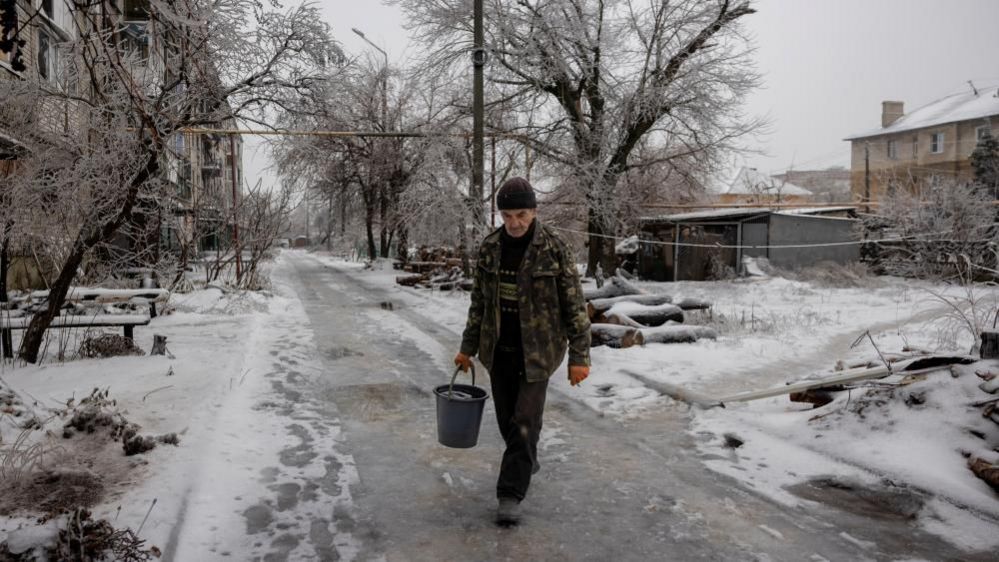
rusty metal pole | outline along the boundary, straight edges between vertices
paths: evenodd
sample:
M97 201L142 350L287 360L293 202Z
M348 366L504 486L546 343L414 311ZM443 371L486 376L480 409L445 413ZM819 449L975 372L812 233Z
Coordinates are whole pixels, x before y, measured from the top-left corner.
M232 181L233 227L233 244L235 252L236 274L237 285L241 278L241 259L242 249L239 243L237 195L238 188L236 160L237 156L235 138L235 134L230 134L231 166Z
M478 228L485 223L482 216L484 172L484 100L483 70L487 60L487 53L484 46L483 0L474 0L474 24L473 33L474 47L472 55L473 71L473 178L470 201L473 206L472 213L474 223L476 242L478 237Z

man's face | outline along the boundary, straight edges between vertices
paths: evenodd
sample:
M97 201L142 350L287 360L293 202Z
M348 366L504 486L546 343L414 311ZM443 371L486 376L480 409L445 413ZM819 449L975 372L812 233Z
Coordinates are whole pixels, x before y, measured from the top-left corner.
M507 234L514 238L518 238L526 234L537 214L536 209L514 209L512 210L502 210L501 214Z

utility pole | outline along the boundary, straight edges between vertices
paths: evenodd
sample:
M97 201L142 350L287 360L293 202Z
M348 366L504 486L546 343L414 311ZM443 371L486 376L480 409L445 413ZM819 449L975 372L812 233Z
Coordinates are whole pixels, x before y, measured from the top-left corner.
M232 187L233 209L233 244L235 252L236 274L237 283L239 283L241 276L241 261L242 249L239 242L237 193L238 189L237 166L237 155L235 139L235 134L230 134L230 139Z
M381 119L383 132L388 132L390 128L388 123L387 100L388 78L388 59L387 52L368 39L365 34L356 28L352 28L352 31L360 37L367 43L382 54L384 61L381 74L382 82L382 114ZM389 158L385 154L384 145L382 145L380 154L384 156L384 168L381 172L382 178L382 208L385 208L385 198L390 196L389 174L388 170L389 166ZM382 238L384 244L386 225L382 223ZM380 248L386 251L386 255L380 257L387 257L387 248ZM384 210L382 216L383 221L386 219Z
M865 189L864 200L867 205L865 208L865 212L870 212L870 169L869 167L870 145L869 141L865 141Z
M483 0L474 0L474 46L472 57L474 70L473 81L473 178L470 196L476 231L483 222L481 219L484 176L484 144L483 140L484 118L484 101L483 70L488 58L484 45Z

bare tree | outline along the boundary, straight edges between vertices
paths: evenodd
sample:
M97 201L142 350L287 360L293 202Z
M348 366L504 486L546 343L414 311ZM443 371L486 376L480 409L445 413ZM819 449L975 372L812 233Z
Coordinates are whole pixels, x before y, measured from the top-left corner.
M931 177L920 183L908 184L911 188L894 189L883 197L877 214L867 215L863 218L863 229L876 238L890 241L879 243L867 250L882 272L903 276L962 283L968 283L977 278L998 276L999 266L999 230L996 226L996 214L991 195L975 184L950 178Z
M632 169L681 161L687 173L693 160L703 172L713 168L721 152L736 148L739 139L759 127L760 121L743 118L740 109L747 94L759 82L750 59L751 46L737 22L754 11L747 0L681 0L673 2L641 2L637 0L486 0L487 49L493 56L488 76L508 106L523 114L516 129L536 152L567 168L585 201L589 241L589 271L599 262L607 273L615 269L612 236L617 233L613 218L621 206L620 180ZM395 0L404 10L423 43L429 68L467 64L463 55L471 50L472 31L467 4L441 0Z
M303 5L285 10L250 0L149 0L145 23L151 48L133 50L122 38L119 22L107 18L118 11L113 0L101 0L87 3L67 2L74 19L75 38L62 46L64 65L57 80L35 79L0 84L0 99L21 109L18 121L9 126L28 149L12 179L12 195L19 210L0 218L12 221L26 235L39 225L60 225L60 237L71 242L51 291L47 308L33 317L21 345L20 356L27 362L36 362L45 329L56 316L85 256L99 244L109 241L133 216L141 199L168 199L172 186L164 179L172 139L187 128L216 124L231 118L263 122L262 107L287 105L289 101L310 93L325 77L325 66L340 55L315 7ZM40 121L57 117L63 127L40 127Z

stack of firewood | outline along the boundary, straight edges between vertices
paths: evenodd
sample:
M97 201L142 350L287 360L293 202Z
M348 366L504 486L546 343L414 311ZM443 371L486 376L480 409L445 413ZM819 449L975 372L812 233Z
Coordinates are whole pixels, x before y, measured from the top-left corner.
M416 252L415 259L406 261L398 261L393 264L394 268L405 271L411 274L397 277L396 282L401 285L420 288L428 288L448 291L457 289L470 290L472 286L472 281L464 277L462 270L462 248L436 247L421 246Z
M428 271L411 275L396 277L396 283L405 286L420 288L434 289L443 291L462 290L470 291L473 285L472 280L464 276L461 267L452 266L432 269Z
M983 391L994 396L994 398L979 401L974 405L982 407L982 416L999 425L999 374L988 370L976 371L976 375L984 381L978 387ZM982 456L972 455L968 461L969 468L980 478L999 493L999 449L996 449L990 459Z
M584 290L584 297L587 302L587 312L591 321L592 346L606 345L615 348L624 348L647 343L690 343L702 338L715 339L718 335L711 327L684 324L686 311L699 310L710 310L711 304L698 299L685 298L674 303L671 295L649 294L622 277L614 276L600 288Z

